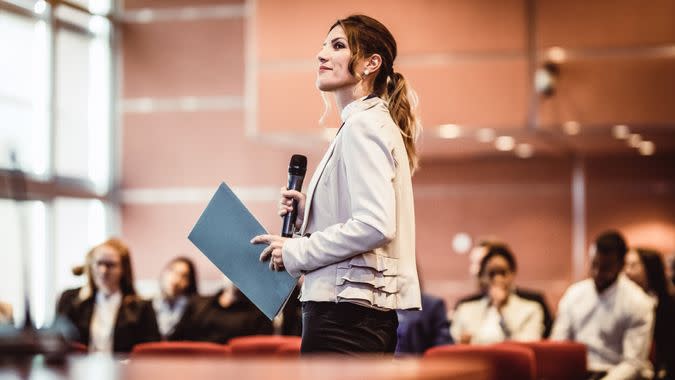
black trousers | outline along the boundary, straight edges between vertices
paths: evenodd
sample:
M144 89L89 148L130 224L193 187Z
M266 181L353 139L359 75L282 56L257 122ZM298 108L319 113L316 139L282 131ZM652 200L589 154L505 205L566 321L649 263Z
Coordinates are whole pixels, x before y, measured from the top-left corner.
M301 351L302 355L317 353L325 353L342 354L356 356L369 353L393 354L396 348L398 319L395 311L382 311L346 302L337 303L329 302L304 302L302 309L302 340Z

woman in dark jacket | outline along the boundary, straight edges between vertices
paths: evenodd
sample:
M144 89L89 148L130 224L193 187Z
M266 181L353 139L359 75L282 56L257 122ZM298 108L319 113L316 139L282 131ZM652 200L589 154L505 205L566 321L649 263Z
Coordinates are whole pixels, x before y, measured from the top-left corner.
M675 324L675 302L672 289L666 278L663 260L659 252L648 249L638 248L629 252L626 257L625 273L632 280L642 287L644 291L655 299L654 351L655 379L672 379L675 375Z
M110 239L95 247L87 255L86 272L88 279L87 285L77 291L73 290L67 291L62 295L57 307L59 314L71 322L79 334L78 342L88 346L90 351L115 352L129 352L135 344L152 341L156 341L160 339L155 316L151 303L137 296L133 283L133 276L129 249L120 239Z

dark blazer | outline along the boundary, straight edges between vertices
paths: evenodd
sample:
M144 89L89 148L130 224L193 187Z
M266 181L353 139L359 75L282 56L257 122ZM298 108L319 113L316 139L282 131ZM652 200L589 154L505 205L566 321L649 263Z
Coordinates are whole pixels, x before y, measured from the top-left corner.
M135 344L161 340L152 304L136 296L124 296L118 312L113 335L113 352L130 352ZM64 292L57 303L57 310L59 314L69 320L78 332L78 342L88 346L90 339L90 328L95 302L95 293L83 300L77 297L78 289L72 289Z
M189 328L178 330L173 336L173 340L181 340L204 341L226 344L231 338L240 336L264 334L273 334L272 322L261 312L241 292L237 292L237 300L227 308L223 308L219 303L219 298L223 291L212 296L202 297L195 302L193 311L190 318L185 324L189 324Z
M662 378L667 379L675 378L675 327L673 323L675 320L675 299L671 296L660 300L655 310L654 340L655 366L657 373L660 371L665 372L668 376Z
M553 318L549 308L542 293L536 291L520 288L516 288L515 293L521 298L539 303L542 307L544 320L544 327L543 338L549 338L553 324ZM455 311L461 303L477 300L485 296L483 293L477 293L462 298L455 304Z
M431 347L453 343L449 329L449 324L445 302L441 299L422 292L422 310L398 310L399 325L397 330L398 340L396 351L397 354L422 354Z
M200 306L200 303L202 299L199 295L189 296L182 316L181 318L174 328L173 332L166 337L165 339L169 341L175 341L188 340L189 337L194 326L194 314Z

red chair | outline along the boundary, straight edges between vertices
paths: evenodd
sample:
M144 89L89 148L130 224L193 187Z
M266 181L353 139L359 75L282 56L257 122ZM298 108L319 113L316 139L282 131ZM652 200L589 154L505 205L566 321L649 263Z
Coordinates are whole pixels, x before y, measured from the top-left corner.
M571 342L538 341L540 342L510 342L502 344L504 345L517 345L529 348L534 351L537 372L536 377L539 380L579 380L587 378L587 349L585 345L580 343Z
M228 344L232 350L233 356L274 356L279 348L286 343L300 341L301 337L289 336L255 335L257 336L248 336L233 338L228 342Z
M490 380L534 380L536 373L534 352L530 348L513 345L491 345L487 346L475 345L448 345L435 347L426 351L424 358L440 358L461 361L467 360L482 361L490 368Z
M298 340L291 341L284 343L278 347L276 351L275 356L279 357L290 358L299 358L301 353L301 339L296 339Z
M205 342L180 341L174 342L155 342L138 344L132 349L131 356L132 358L152 356L196 356L225 357L230 356L231 350L227 345Z

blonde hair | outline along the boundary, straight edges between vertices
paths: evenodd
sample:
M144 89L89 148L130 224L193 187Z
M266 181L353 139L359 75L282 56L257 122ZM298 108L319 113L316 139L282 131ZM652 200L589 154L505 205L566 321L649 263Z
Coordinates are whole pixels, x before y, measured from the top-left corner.
M352 55L349 65L350 73L358 78L361 76L354 71L354 66L357 60L378 53L382 58L381 66L374 81L373 92L378 96L388 101L388 108L392 118L401 131L409 162L411 173L415 172L419 167L419 159L416 145L421 129L414 112L417 102L417 96L411 89L403 75L395 71L393 66L397 53L396 41L388 29L380 22L368 16L362 15L352 15L346 18L339 20L331 26L330 30L337 26L341 26L346 34Z

